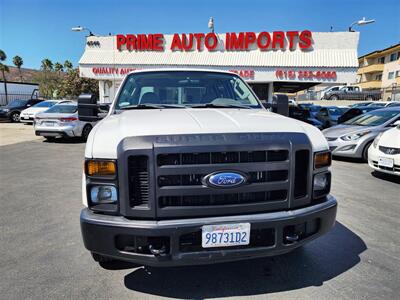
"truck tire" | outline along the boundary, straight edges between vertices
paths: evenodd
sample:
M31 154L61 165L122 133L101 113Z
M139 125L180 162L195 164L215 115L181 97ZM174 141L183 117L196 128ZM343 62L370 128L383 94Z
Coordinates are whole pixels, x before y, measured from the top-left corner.
M108 257L95 253L91 252L93 253L91 253L93 258L96 262L102 263L106 263L114 261L112 258Z
M18 112L14 112L12 113L11 113L10 117L10 121L13 122L19 122L20 120L20 113Z
M368 150L371 145L373 141L369 141L371 142L368 142L366 146L364 147L362 155L362 159L364 162L368 162Z
M331 95L329 98L329 100L339 100L339 97L336 95Z

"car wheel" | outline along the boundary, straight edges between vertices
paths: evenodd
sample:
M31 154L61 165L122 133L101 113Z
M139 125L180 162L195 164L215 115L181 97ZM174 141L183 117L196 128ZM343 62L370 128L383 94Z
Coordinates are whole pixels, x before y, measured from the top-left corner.
M20 113L18 112L13 112L10 116L11 123L12 122L19 122L20 120Z
M333 95L329 97L329 100L339 100L339 97L337 95Z
M108 257L95 253L91 252L93 259L97 262L101 263L105 263L115 261L112 258Z
M375 99L371 96L368 96L364 99L368 101L372 101Z
M92 129L92 126L88 124L86 125L85 125L82 131L82 135L81 137L83 141L87 141L88 136Z
M373 141L370 142L364 147L362 155L362 158L364 162L368 162L368 150L371 145Z

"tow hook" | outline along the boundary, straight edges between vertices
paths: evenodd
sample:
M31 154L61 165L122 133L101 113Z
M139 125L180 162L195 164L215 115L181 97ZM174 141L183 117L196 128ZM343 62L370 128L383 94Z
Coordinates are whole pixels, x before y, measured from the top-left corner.
M286 234L285 240L291 243L294 243L298 241L299 239L299 235L295 233L287 235Z
M157 249L152 245L151 244L148 246L151 253L155 256L166 256L166 249L165 245L161 245L163 246L159 249Z

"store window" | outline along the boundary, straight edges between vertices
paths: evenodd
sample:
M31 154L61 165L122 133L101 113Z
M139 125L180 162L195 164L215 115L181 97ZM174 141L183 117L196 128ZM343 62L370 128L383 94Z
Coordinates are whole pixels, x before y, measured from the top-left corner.
M385 62L385 57L381 57L378 59L378 63L380 64L384 64Z
M394 77L394 72L389 72L388 75L388 79L393 79Z

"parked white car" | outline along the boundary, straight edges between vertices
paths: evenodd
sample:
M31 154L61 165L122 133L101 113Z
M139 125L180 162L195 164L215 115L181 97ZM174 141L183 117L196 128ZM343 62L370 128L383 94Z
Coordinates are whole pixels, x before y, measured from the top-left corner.
M370 167L377 171L394 175L400 176L400 123L396 127L384 132L379 134L375 139L373 143L370 147L368 151L368 162Z
M48 101L43 101L24 110L20 112L20 122L25 123L33 123L35 115L41 112L43 112L55 105L58 104L65 102L69 102L71 101L63 100L46 100Z
M56 138L61 137L67 138L80 137L85 141L96 122L84 122L79 120L77 111L78 107L76 102L68 102L64 103L58 104L43 112L39 113L35 116L34 127L35 133L36 135L45 137L47 140L52 141Z

